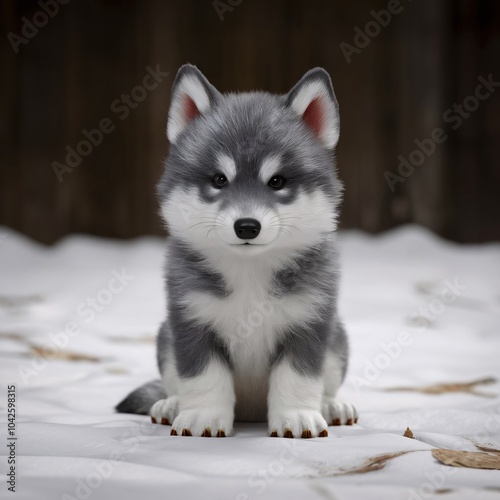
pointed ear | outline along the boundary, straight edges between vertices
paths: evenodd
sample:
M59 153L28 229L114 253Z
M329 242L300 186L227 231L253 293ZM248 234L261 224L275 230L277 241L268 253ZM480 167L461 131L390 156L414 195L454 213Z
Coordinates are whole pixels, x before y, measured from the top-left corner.
M314 68L307 72L286 96L286 103L303 121L312 131L326 148L333 149L338 142L340 130L339 107L334 92L331 80L327 72L321 68Z
M172 144L175 143L180 133L194 120L200 115L204 114L220 99L221 95L209 82L201 72L194 65L186 64L179 69L172 87L171 102L168 118L167 127L167 137Z

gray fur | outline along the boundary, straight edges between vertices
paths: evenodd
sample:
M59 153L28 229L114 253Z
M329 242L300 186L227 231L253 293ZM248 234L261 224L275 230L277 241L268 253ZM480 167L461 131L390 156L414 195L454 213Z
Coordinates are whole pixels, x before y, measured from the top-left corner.
M312 247L299 254L289 266L276 272L274 278L274 293L279 297L293 293L298 293L303 289L313 288L323 295L329 297L329 304L322 312L322 317L313 323L299 329L293 327L286 335L284 340L278 347L273 355L271 363L276 363L284 357L288 357L299 372L316 377L321 371L323 364L323 357L318 355L326 345L344 360L343 373L345 375L348 359L348 348L347 339L343 326L338 317L336 309L337 295L337 285L339 278L339 268L337 264L337 253L334 244L330 239L318 246Z
M328 339L328 349L332 352L336 354L342 361L342 380L344 380L347 370L348 366L349 350L349 346L347 334L344 325L341 320L337 317L333 325L333 327Z
M277 364L285 358L289 359L294 367L299 373L313 377L318 376L322 371L324 360L323 351L328 339L332 332L332 321L322 319L309 325L309 328L301 328L295 327L290 329L285 339L278 347L271 358L271 365Z
M158 337L158 356L165 357L167 349L162 348L167 343L174 349L177 367L180 376L191 377L201 373L213 355L229 363L226 347L213 329L205 325L200 325L190 319L180 301L187 291L199 290L209 292L217 296L224 296L229 293L221 275L214 272L205 264L202 256L194 250L186 247L183 243L172 240L169 245L167 275L167 291L169 298L169 317L162 327ZM172 335L171 332L185 332L190 331L190 335ZM159 358L159 366L163 364Z
M202 255L194 249L188 247L182 242L171 240L169 246L167 268L168 279L167 286L168 291L172 293L172 303L174 303L177 296L181 296L183 290L200 290L209 292L217 296L222 297L230 293L221 274L213 271L206 263Z
M166 170L158 186L158 193L161 199L167 198L172 190L179 186L196 186L204 199L210 202L213 198L209 192L209 180L218 153L226 153L232 156L239 168L245 175L237 176L227 203L243 194L258 197L262 203L275 203L274 195L263 186L254 182L258 174L258 165L271 151L281 154L289 176L295 180L290 196L283 199L280 203L292 203L299 189L309 192L319 189L328 193L336 199L335 210L341 199L342 184L336 175L331 152L318 146L318 140L311 131L297 118L287 104L300 86L312 79L325 80L330 93L335 99L328 73L318 68L307 73L287 96L278 96L260 92L221 95L213 88L213 100L218 103L211 112L200 116L182 133L176 143L171 146ZM309 165L316 166L312 175Z
M177 309L171 306L169 320L172 332L176 332L173 337L173 346L175 354L177 371L181 377L193 377L202 373L209 361L216 356L230 365L230 360L224 343L213 328L199 324L189 318L181 308ZM185 332L189 333L187 336Z
M144 384L132 392L115 407L116 411L120 413L127 413L147 415L149 410L154 403L160 399L164 398L167 396L161 380L155 380Z
M298 292L304 288L315 288L330 296L332 302L336 302L337 284L339 277L339 270L337 264L337 258L336 249L332 240L326 240L320 245L311 247L300 253L297 256L287 267L277 270L274 276L274 293L279 296L285 294Z
M156 342L157 364L160 373L164 372L163 371L164 364L166 360L168 352L172 349L172 336L170 330L170 326L168 321L164 321L160 327L157 337Z
M337 215L343 187L337 176L332 150L322 147L313 131L291 110L291 103L303 85L313 80L323 82L334 105L338 107L329 76L324 70L317 68L308 72L287 95L277 96L262 92L221 95L196 68L188 65L180 69L173 88L174 100L179 98L177 88L186 75L199 79L209 96L211 106L208 112L202 113L180 133L170 148L165 171L156 189L161 202L167 201L178 187L195 188L202 202L211 203L219 197L222 208L249 199L258 200L260 206L271 209L278 204L292 206L300 193L324 192L331 201L332 215ZM298 372L315 377L321 372L327 350L333 351L343 361L342 372L344 377L347 368L348 346L345 330L337 314L339 267L334 234L324 234L322 242L303 247L287 265L274 271L271 293L278 299L307 290L314 290L329 300L316 319L305 326L289 326L275 350L269 355L269 368L287 357ZM234 293L219 272L209 265L201 250L171 235L166 268L166 287L168 298L168 318L160 329L157 342L158 367L162 373L169 352L173 352L179 377L193 377L201 373L211 358L215 356L234 369L229 350L215 328L192 320L183 302L184 297L193 290L206 292L222 299ZM144 413L165 392L157 381L138 388L116 407L119 412ZM258 181L260 164L271 154L281 157L282 173L287 179L287 194L279 197L263 183ZM237 168L236 177L221 198L211 187L210 181L220 153L233 157Z

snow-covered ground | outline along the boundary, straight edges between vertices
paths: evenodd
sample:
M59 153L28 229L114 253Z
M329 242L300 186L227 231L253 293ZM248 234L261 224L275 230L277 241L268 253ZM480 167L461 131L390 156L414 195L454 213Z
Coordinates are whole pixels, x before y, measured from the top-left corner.
M115 414L112 407L131 389L156 376L154 337L165 311L161 273L164 241L150 236L125 243L82 236L69 236L53 247L43 247L6 228L0 228L0 370L2 385L0 405L2 498L71 499L193 498L214 499L395 499L440 498L487 499L500 497L500 471L451 467L440 464L430 453L433 448L478 451L476 444L500 449L500 383L488 379L500 378L500 244L460 246L442 240L419 227L409 226L375 237L358 232L345 232L341 235L343 274L340 308L351 336L351 366L341 396L356 404L360 413L358 426L329 428L329 438L301 440L267 438L265 424L236 424L234 437L223 439L170 437L170 426L152 425L147 417ZM7 387L10 383L16 386L17 432L16 495L7 491ZM434 394L411 391L428 386L466 383L485 380L483 384L437 387ZM417 439L402 437L409 426Z

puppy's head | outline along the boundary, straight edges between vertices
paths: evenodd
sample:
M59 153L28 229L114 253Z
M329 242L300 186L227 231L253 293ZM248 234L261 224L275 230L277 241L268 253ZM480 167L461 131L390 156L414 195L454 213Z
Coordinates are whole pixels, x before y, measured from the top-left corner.
M288 94L278 96L260 92L221 95L196 67L186 64L179 71L174 83L166 133L171 144L164 175L158 186L162 213L171 235L201 252L216 252L220 255L230 252L248 256L276 251L297 250L316 244L336 229L336 217L342 189L333 164L333 152L339 137L339 116L337 103L329 76L322 68L316 68L307 72Z

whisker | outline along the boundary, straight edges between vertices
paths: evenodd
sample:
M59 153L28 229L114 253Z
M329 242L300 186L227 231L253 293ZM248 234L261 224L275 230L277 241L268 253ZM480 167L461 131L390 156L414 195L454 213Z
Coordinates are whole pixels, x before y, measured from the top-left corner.
M286 214L282 214L284 215L278 215L274 216L270 219L271 221L275 219L285 220L294 219L302 219L302 217L301 216L297 216Z
M196 226L203 224L207 224L207 222L206 221L203 221L196 223L188 227L187 229L190 229Z
M285 224L282 226L285 226L291 229L294 229L300 232L303 232L300 229L295 226L289 224Z
M267 215L272 209L272 208L273 207L269 208L263 216L262 218L265 218Z
M216 218L217 220L217 218L221 218L223 221L227 223L227 221L225 217L221 214L218 214Z
M212 227L207 233L206 237L207 239L209 235L211 231L212 231L216 228L214 227Z
M187 229L190 229L196 226L203 225L205 226L203 227L223 227L224 225L225 224L214 222L216 223L210 223L207 221L202 221L188 227Z
M277 223L270 224L268 227L271 229L277 229L280 231L286 231L289 233L288 234L292 235L290 231L289 232L287 228L292 229L294 229L300 232L302 232L303 231L299 228L293 225L287 224L279 224L279 222L275 222Z
M302 217L298 216L279 216L274 218L278 218L279 220L283 220L302 219Z

